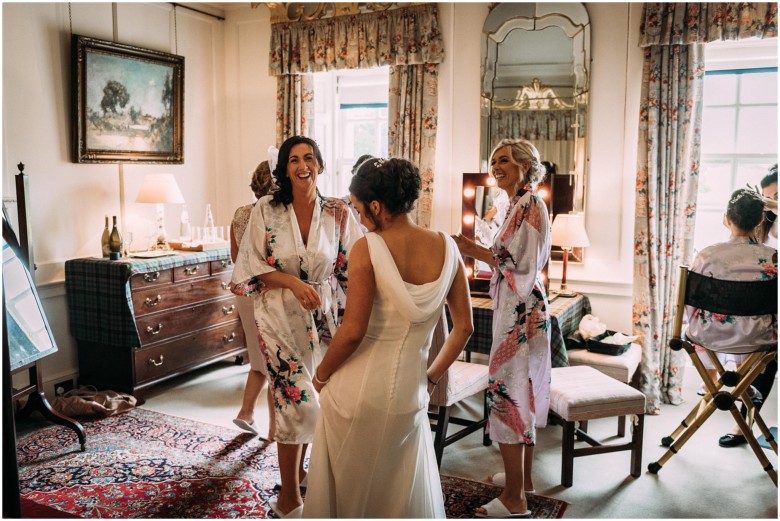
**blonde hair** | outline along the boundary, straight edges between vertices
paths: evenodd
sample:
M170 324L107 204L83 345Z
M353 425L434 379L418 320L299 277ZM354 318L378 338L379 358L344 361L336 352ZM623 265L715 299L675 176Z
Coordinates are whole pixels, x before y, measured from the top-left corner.
M523 176L522 169L517 189L519 189L528 183L534 190L544 178L546 174L546 168L541 162L539 153L535 146L529 141L524 139L503 139L493 149L490 156L491 160L497 151L504 147L510 148L510 161L514 164L521 166L525 163L529 163L529 167Z
M271 173L270 167L268 161L263 161L257 166L252 175L250 186L256 197L258 199L270 193L275 187Z

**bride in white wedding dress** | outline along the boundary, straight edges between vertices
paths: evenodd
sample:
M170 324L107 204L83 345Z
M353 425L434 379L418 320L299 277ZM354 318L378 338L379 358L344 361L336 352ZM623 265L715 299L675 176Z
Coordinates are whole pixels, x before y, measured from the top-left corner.
M349 259L349 289L344 319L313 378L315 388L320 391L321 412L312 446L303 516L310 518L422 518L445 517L441 486L427 413L430 390L458 356L473 331L470 299L464 267L456 245L449 236L414 225L408 213L419 195L421 183L417 168L406 160L394 159L365 162L353 178L349 192L369 234L355 243ZM433 330L447 301L454 326L437 358L426 368Z

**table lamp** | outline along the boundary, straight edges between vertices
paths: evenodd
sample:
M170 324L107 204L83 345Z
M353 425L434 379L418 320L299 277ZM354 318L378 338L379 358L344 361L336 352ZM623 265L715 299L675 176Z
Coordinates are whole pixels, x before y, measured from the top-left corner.
M159 173L157 174L147 174L145 177L136 199L136 203L155 203L157 208L157 230L156 249L169 249L165 228L164 213L164 203L181 204L186 203L173 174L167 173Z
M555 217L552 224L551 239L552 245L559 246L563 249L563 265L560 291L558 293L559 296L568 297L574 297L576 293L567 289L567 268L569 251L575 247L585 247L589 246L589 240L585 228L582 214L576 213L570 213L568 214L560 214Z

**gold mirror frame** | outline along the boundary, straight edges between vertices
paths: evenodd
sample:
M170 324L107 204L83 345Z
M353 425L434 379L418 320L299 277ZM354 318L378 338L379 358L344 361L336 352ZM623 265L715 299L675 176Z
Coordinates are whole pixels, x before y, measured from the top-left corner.
M549 174L540 188L547 191L547 201L552 220L557 213L579 212L585 213L585 190L588 172L587 145L590 62L590 23L586 7L580 3L499 3L492 7L483 26L481 76L481 148L482 170L487 172L492 144L502 138L515 136L493 136L499 111L523 111L528 118L556 117L556 121L567 121L571 128L572 138L551 147L538 140L535 144L546 157L541 158L564 167L554 174ZM515 52L518 46L510 43L518 37L536 45L540 53L553 51L539 44L537 39L550 38L550 31L555 32L560 43L557 56L549 57L549 64L537 54L533 56L535 63L517 63L509 66L503 63L505 54ZM569 255L569 262L583 262L583 248L575 248ZM564 251L559 247L553 246L551 260L562 260ZM568 54L568 44L571 49L570 62L561 62L562 49ZM520 81L509 86L505 70ZM566 149L565 156L558 159L555 146ZM561 78L569 78L568 83Z

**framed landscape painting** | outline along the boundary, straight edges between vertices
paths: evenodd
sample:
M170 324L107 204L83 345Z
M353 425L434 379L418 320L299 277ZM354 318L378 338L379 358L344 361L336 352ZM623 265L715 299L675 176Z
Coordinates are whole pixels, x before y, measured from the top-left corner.
M183 164L184 57L176 55L73 34L72 46L73 138L73 163L122 163L127 162L177 164Z

